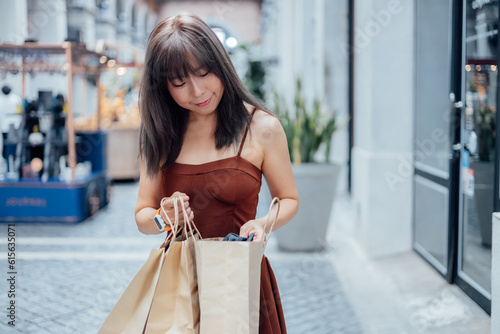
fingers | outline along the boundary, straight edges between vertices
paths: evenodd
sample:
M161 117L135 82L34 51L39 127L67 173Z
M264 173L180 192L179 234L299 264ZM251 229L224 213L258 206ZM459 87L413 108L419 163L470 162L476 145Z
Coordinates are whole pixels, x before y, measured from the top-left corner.
M166 197L162 199L161 203L162 209L161 214L162 218L166 221L170 220L173 224L175 222L175 218L177 213L178 218L178 222L180 226L184 225L185 221L182 205L178 202L177 208L177 212L176 212L174 202L174 198L180 198L183 202L185 210L189 220L194 221L194 214L189 204L189 196L182 192L176 191L170 197Z
M252 242L257 241L262 241L264 240L264 236L263 232L255 230L249 228L243 229L244 225L240 230L239 236L242 237L249 238L252 233L254 234L254 236L252 240Z
M190 207L189 206L186 210L186 214L190 222L194 221L194 213ZM182 215L182 218L183 224L185 219L184 217L185 216L181 214L183 213L178 213L181 215Z
M248 238L249 237L251 233L257 234L258 232L254 225L256 224L246 223L248 224L244 224L240 229L240 231L239 236L242 237Z
M252 241L263 241L265 235L264 226L256 221L255 219L244 224L240 229L239 237L243 237L248 238L254 232L254 236Z
M166 211L174 209L174 198L181 198L184 204L184 208L189 208L189 198L190 197L185 194L178 192L176 192L172 194L172 196L162 199L163 207ZM182 212L182 208L179 204L178 207L180 211L178 212Z
M259 233L255 233L254 237L252 241L252 242L263 241L264 241L264 235Z
M173 193L169 198L178 197L183 197L185 201L189 200L189 196L187 194L177 191Z
M250 234L249 230L247 225L243 225L240 229L239 236L242 237L248 238L248 237Z

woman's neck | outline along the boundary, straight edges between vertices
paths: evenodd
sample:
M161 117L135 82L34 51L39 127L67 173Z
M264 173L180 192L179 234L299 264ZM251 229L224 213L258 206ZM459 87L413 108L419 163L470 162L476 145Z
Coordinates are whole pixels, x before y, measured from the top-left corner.
M189 117L186 133L189 136L202 137L206 138L207 137L211 137L214 135L217 124L217 117L216 112L208 115L202 115L191 113Z

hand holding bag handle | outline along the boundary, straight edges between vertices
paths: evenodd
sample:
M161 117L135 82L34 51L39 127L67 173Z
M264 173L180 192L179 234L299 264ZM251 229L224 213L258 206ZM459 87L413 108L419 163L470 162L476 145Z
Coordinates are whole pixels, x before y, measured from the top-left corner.
M171 229L171 233L177 236L180 230L183 229L183 233L186 240L190 236L195 236L195 230L201 239L201 235L194 222L191 222L187 213L184 203L181 196L170 197L172 198L174 209L174 224L171 220L167 214L165 210L163 205L167 198L163 198L161 202L161 209L167 220L169 224ZM184 220L184 228L179 225L179 221L178 202L180 203Z

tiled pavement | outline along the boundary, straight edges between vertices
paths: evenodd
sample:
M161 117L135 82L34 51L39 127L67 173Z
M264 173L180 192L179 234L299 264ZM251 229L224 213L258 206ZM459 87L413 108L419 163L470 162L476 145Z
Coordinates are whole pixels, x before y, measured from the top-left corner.
M137 183L120 183L114 185L112 201L108 207L102 210L95 216L82 223L74 225L48 224L16 224L17 252L17 264L16 327L7 326L7 282L4 277L0 282L0 333L76 333L96 333L100 325L131 279L145 261L151 248L156 248L161 244L162 236L146 236L139 233L134 222L133 213L137 192ZM331 334L336 333L359 334L363 332L330 259L331 253L299 254L281 253L272 239L266 251L275 272L280 290L289 334ZM7 226L0 225L0 251L5 254ZM2 277L7 273L7 263L4 255L1 259L4 265Z

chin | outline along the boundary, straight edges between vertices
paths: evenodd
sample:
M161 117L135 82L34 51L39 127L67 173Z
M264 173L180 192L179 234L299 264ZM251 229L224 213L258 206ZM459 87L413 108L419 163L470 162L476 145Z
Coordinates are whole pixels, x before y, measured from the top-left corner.
M190 111L200 115L208 115L212 114L216 112L216 108L208 108L204 109L204 108L195 107L195 108L190 109Z

